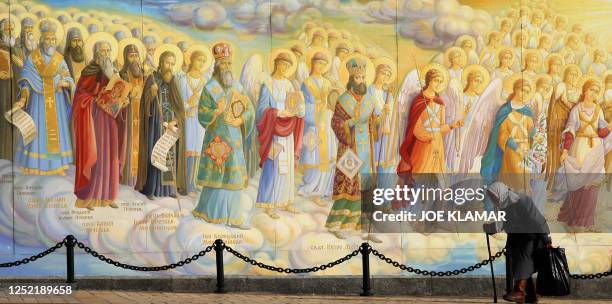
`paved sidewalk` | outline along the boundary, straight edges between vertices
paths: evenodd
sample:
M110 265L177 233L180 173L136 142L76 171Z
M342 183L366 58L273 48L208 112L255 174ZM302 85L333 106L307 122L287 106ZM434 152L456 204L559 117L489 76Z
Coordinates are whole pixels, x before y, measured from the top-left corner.
M100 291L78 291L70 296L18 296L0 292L0 303L71 303L104 304L110 303L127 304L156 303L189 304L194 303L253 304L300 303L300 304L339 303L363 304L370 303L492 303L492 298L474 298L460 299L437 297L428 298L418 297L375 297L341 296L293 295L278 295L245 293L237 294L191 293L138 292ZM542 298L541 303L612 303L612 300L587 300ZM499 303L507 303L503 299L499 299Z

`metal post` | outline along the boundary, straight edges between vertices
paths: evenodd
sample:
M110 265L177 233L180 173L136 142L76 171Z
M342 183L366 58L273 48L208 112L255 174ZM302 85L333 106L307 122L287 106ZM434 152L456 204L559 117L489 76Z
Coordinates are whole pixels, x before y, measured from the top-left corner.
M492 287L493 289L494 303L497 303L497 295L495 279L493 264L493 262L491 259L492 255L491 254L490 242L488 233L484 233L486 234L487 245L489 257L489 263L491 271Z
M369 256L371 249L370 244L363 242L360 248L360 252L362 256L362 268L363 290L360 296L372 296L373 294L371 290L370 272L369 261Z
M69 283L73 283L75 282L74 275L74 248L76 241L75 242L75 237L72 235L68 235L66 238L66 244L65 242L66 250L66 256L67 278L66 282Z
M224 243L221 239L217 239L214 244L214 248L216 255L216 262L217 278L217 282L215 292L218 293L225 293L224 276L223 253L224 247Z

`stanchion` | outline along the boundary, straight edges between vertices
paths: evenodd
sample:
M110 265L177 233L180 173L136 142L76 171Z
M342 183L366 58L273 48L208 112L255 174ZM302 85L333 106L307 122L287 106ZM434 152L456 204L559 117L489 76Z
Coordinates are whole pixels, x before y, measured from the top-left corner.
M75 282L74 275L74 257L75 237L72 235L67 235L66 238L66 244L65 242L66 250L66 256L67 278L66 282L69 283L73 283Z
M490 244L489 235L488 233L485 233L487 242L487 245L489 257L489 262L491 273L492 284L494 300L494 303L498 303L497 299L497 295L495 279L493 263L491 252Z
M363 290L360 296L372 296L373 294L371 290L371 283L369 261L369 255L371 251L371 246L367 243L362 243L360 250L360 252L362 255L362 266Z
M218 293L225 293L224 278L223 252L224 248L224 243L221 239L217 239L214 244L214 248L216 255L216 264L217 278L217 282L215 292Z

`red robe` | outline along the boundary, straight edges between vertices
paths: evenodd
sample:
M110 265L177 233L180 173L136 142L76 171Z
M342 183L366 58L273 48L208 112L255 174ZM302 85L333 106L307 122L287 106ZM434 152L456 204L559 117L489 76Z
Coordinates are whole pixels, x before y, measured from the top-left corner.
M297 117L277 117L278 109L270 107L264 111L263 115L256 126L259 133L258 140L260 144L259 155L260 157L259 166L262 167L269 154L273 144L273 136L286 137L293 134L294 144L294 151L296 162L299 158L301 150L304 123L304 119Z
M427 100L421 92L414 100L410 109L408 123L405 133L404 140L400 147L400 153L401 159L397 169L397 174L406 174L412 172L413 165L411 161L413 150L415 144L416 138L414 134L414 129L417 121L427 105ZM440 105L444 105L443 101L438 95L432 100Z
M96 103L95 99L110 81L99 72L94 74L88 74L88 72L96 69L87 67L78 82L73 102L73 124L76 150L75 157L76 170L74 191L80 201L111 201L115 199L118 193L119 185L119 176L125 155L124 140L126 134L121 121L121 113L115 118L102 110Z

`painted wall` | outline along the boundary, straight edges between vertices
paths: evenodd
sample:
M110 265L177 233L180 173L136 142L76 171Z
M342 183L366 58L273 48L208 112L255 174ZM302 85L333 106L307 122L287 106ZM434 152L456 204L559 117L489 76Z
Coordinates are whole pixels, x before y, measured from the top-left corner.
M531 39L528 49L537 48L536 38L543 32L551 36L550 44L543 51L565 52L564 38L573 30L580 41L575 60L582 72L603 80L610 65L609 21L601 13L612 9L611 4L591 1L579 5L571 1L497 1L415 0L354 1L350 0L290 0L284 1L244 0L194 1L156 0L96 1L74 0L26 1L3 0L0 4L0 11L12 14L0 16L21 22L26 16L34 19L50 18L61 21L60 50L66 44L67 24L81 23L91 36L98 31L110 33L119 41L129 37L140 39L154 38L153 49L165 44L203 45L208 50L219 40L233 43L233 75L238 80L270 72L269 56L274 50L299 44L308 52L311 38L304 28L313 25L327 37L323 44L334 57L334 45L343 40L352 50L374 60L384 57L390 59L395 77L388 85L395 96L406 87L404 80L409 72L433 61L445 64L445 54L461 36L468 35L473 39L475 55L484 50L488 33L499 28L505 17L509 16L514 31L524 27ZM71 165L64 176L24 175L19 165L9 160L0 160L0 261L12 261L40 252L70 234L107 256L134 265L162 265L189 257L220 237L239 251L266 263L284 267L309 267L340 258L363 242L360 233L354 233L345 239L339 239L324 227L333 203L329 197L323 197L323 206L317 205L311 197L296 195L293 204L296 212L276 211L280 218L274 219L255 206L262 170L254 172L236 204L250 229L242 230L219 223L210 223L193 216L191 212L197 206L199 194L150 199L128 186L122 184L116 202L118 208L103 207L92 210L75 207L76 197L73 193L75 168ZM400 234L377 234L383 243L374 245L378 250L403 263L429 270L446 271L470 265L487 257L485 234L436 234L404 233ZM596 233L607 230L610 224L603 215L611 212L609 193L602 190L596 208L594 225L581 233L554 233L553 244L566 248L571 271L576 274L609 270L612 245L611 233ZM42 261L14 268L0 269L1 275L63 275L65 258L61 252L50 255ZM103 264L77 250L77 275L143 275ZM169 273L173 275L214 274L214 259L207 257ZM243 263L233 257L228 257L225 268L227 273L249 275L279 275ZM316 275L360 274L360 260L357 259ZM382 262L370 263L374 274L404 274ZM592 54L600 48L605 55L603 72L593 70ZM547 31L560 13L572 21L561 29ZM542 13L544 24L534 27L530 18L521 15L518 10L525 7L524 14ZM557 216L561 203L546 204L545 216L552 221ZM505 245L505 234L493 238L493 253ZM302 170L297 166L294 171L296 189L302 182ZM504 273L503 263L495 263L496 273ZM2 102L6 106L14 95L4 94ZM485 275L488 269L479 269L469 275ZM512 47L511 41L501 39L505 47ZM546 74L542 64L536 73ZM605 102L610 98L610 91L605 92ZM11 141L2 141L1 145L11 145Z

